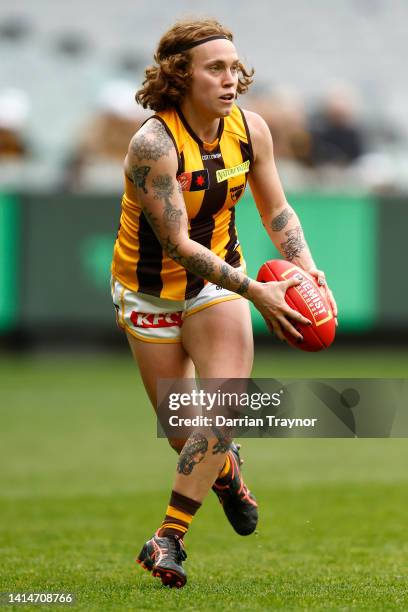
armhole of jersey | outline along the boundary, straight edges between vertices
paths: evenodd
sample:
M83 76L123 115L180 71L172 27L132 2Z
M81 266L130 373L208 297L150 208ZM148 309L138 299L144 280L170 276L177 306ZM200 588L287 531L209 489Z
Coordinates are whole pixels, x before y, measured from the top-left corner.
M247 121L245 115L243 111L240 107L236 107L239 109L245 129L248 141L249 152L250 156L250 161L253 162L254 160L253 150L251 137Z
M171 139L175 148L176 153L178 162L177 175L176 173L177 177L183 170L182 171L182 166L183 166L181 157L174 137L170 129L166 123L161 117L157 115L154 115L148 119L155 119L159 121L163 126Z

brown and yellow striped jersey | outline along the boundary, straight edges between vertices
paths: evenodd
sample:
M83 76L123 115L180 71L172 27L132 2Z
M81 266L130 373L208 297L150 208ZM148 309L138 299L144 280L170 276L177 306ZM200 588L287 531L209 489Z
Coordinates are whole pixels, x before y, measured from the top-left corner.
M193 132L179 109L171 109L153 115L164 125L174 143L178 157L177 179L182 189L188 217L189 237L206 247L235 268L243 264L242 254L236 231L234 207L245 190L248 172L253 159L250 137L246 120L242 111L235 104L230 115L220 121L217 137L213 143L204 142ZM126 288L166 299L181 300L192 298L198 294L206 281L188 271L165 254L138 202L135 188L129 177L125 176L125 192L123 196L119 232L115 243L111 274Z

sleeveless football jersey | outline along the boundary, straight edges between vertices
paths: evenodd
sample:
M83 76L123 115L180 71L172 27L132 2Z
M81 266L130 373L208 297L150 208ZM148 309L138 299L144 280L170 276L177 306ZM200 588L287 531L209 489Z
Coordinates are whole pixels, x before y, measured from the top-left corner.
M171 109L155 114L154 118L162 123L174 143L178 158L177 179L182 189L188 217L190 238L205 246L232 266L239 267L244 262L236 231L234 207L244 192L246 186L248 173L253 157L249 131L243 112L235 104L230 115L221 119L216 140L211 143L203 142L192 130L179 109ZM166 255L145 216L138 201L133 182L125 174L125 185L119 231L115 244L112 266L112 274L126 288L166 299L177 300L190 299L198 294L206 281L188 271Z

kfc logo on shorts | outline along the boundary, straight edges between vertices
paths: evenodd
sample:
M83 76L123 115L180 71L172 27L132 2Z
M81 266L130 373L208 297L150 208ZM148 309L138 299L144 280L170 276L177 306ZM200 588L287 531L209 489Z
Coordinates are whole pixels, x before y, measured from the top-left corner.
M143 313L132 311L130 318L135 327L148 328L159 328L176 326L181 327L182 323L182 312L166 313Z

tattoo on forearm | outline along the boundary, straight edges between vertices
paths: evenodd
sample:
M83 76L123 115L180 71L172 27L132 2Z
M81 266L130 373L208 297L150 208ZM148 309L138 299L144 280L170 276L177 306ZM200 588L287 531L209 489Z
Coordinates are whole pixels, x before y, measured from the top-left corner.
M152 182L154 191L154 198L157 200L164 200L165 205L163 217L164 224L167 229L172 229L179 233L180 229L180 220L182 216L182 211L172 204L171 197L174 192L174 187L172 177L168 174L163 175L159 175L154 178Z
M249 287L250 281L248 277L246 277L242 282L239 287L235 290L235 292L241 295L246 295L247 292Z
M271 224L271 229L276 232L281 230L285 228L289 220L293 215L294 213L289 208L285 208L281 213L272 219Z
M191 435L186 442L180 454L177 469L178 473L187 476L191 474L195 466L203 460L208 449L208 440L202 433L196 432Z
M185 267L195 274L205 277L214 272L215 266L210 255L207 255L199 252L189 257L185 258Z
M303 233L301 227L297 226L296 228L286 231L285 234L288 238L287 241L281 243L281 249L287 260L291 261L297 257L302 251L306 246L305 242L303 240Z
M172 242L169 237L167 237L163 244L163 248L170 258L179 263L183 266L183 258L181 254L179 252L178 245Z
M156 161L163 156L167 156L170 151L174 146L172 141L162 124L156 120L151 120L142 131L137 133L132 140L131 151L140 162L143 159Z
M146 179L149 172L151 168L150 166L132 166L131 170L133 181L135 186L143 189L144 193L147 194L146 183Z
M211 259L211 255L207 255L204 253L199 253L186 257L182 256L179 251L178 245L174 243L168 237L162 246L169 256L169 257L186 268L191 272L200 276L206 276L214 272L215 266Z
M228 288L237 293L244 296L247 292L250 282L249 278L244 276L244 278L242 281L239 271L237 271L232 268L227 264L223 264L221 267L221 274L220 283L228 283ZM238 285L238 287L235 286Z

